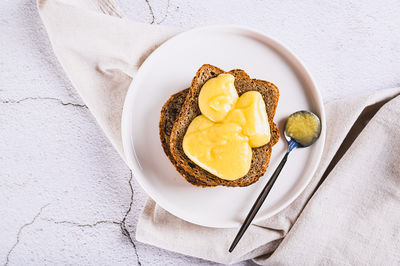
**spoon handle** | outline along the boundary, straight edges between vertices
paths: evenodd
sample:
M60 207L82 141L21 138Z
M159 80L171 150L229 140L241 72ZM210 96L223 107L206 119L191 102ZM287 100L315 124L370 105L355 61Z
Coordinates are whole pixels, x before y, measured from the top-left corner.
M269 180L260 194L255 202L246 218L235 238L230 248L229 247L229 252L232 252L243 235L249 226L259 210L268 195L272 188L279 175L287 160L289 154L291 150L289 150L285 155L278 166Z

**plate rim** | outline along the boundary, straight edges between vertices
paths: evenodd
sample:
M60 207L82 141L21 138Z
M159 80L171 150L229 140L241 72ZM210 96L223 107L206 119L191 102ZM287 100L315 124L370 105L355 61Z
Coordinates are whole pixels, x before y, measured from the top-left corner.
M138 168L141 168L140 164L136 158L134 151L130 150L132 134L128 134L127 125L128 127L128 108L130 96L134 93L135 82L135 78L143 66L147 64L157 53L158 50L177 38L187 34L191 34L197 31L208 31L229 30L233 32L243 31L265 39L274 44L274 46L279 48L278 50L283 51L285 55L289 55L304 73L302 76L306 76L312 86L311 90L313 91L316 102L320 110L320 117L322 129L319 142L322 142L319 147L315 152L317 154L317 158L306 180L302 186L278 208L277 208L267 216L254 217L253 224L259 222L275 215L293 203L305 189L309 184L317 169L320 163L325 144L326 136L326 124L325 109L323 99L314 79L309 70L301 59L292 51L286 45L260 30L255 29L250 27L232 24L222 24L218 25L214 25L197 27L178 33L167 40L160 45L149 54L139 67L129 87L125 97L123 107L121 119L121 132L123 151L125 156L125 160L133 175L139 184L150 198L151 198L162 208L177 217L194 224L207 227L216 228L236 228L242 224L235 221L229 223L217 224L214 223L206 224L201 223L184 214L166 202L162 202L150 192L150 188L141 181L141 175L143 175Z

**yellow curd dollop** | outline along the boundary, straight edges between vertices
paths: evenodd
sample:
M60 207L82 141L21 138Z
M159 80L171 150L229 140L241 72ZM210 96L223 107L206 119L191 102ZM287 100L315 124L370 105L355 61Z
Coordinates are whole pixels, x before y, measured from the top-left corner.
M290 116L287 121L285 127L287 135L295 140L302 145L306 145L312 141L312 140L318 136L320 124L317 118L313 115L309 113L303 112L299 112Z
M203 86L200 92L199 99L199 107L202 114L196 117L189 126L183 140L183 149L186 155L196 164L207 171L223 179L230 180L235 180L246 175L250 169L252 156L252 148L260 147L266 144L270 141L270 128L265 103L260 93L256 91L250 91L243 94L239 97L234 85L235 76L228 74L220 74L220 75L207 81Z

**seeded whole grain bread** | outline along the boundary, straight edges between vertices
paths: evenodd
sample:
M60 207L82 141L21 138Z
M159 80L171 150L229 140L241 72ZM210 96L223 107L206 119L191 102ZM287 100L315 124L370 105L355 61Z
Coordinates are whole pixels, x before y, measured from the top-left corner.
M208 184L192 176L184 171L185 170L177 165L176 166L176 162L172 156L170 149L170 137L172 130L174 124L184 103L189 90L189 88L172 95L167 101L162 108L161 113L159 127L160 137L163 149L165 153L170 160L176 168L179 173L190 183L197 186L209 186Z
M269 82L250 78L244 71L238 69L226 72L214 66L206 64L198 70L190 88L172 95L162 108L160 120L160 136L162 145L165 152L180 174L189 182L194 185L205 187L222 185L225 186L247 186L257 181L265 172L269 164L272 147L279 139L279 132L277 126L273 121L279 97L279 90L275 85ZM248 91L256 91L260 92L265 102L271 133L271 139L269 143L263 146L252 149L253 153L251 167L248 173L243 177L232 181L219 178L198 166L189 159L185 154L182 147L183 138L189 125L194 118L201 114L198 104L198 99L200 91L205 82L211 78L215 77L223 73L229 73L235 76L235 86L238 92L239 96Z

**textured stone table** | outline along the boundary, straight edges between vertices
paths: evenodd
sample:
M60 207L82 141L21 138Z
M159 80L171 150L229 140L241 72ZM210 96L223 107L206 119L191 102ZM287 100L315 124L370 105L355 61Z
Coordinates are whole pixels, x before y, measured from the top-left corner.
M11 265L133 265L187 265L200 264L207 265L212 263L170 252L139 243L133 238L138 217L147 197L132 177L130 172L103 134L68 80L52 52L43 26L38 16L34 0L2 0L0 6L0 31L1 37L0 74L0 263ZM172 25L187 28L210 24L242 24L262 30L286 44L303 60L313 74L322 93L325 102L357 93L366 93L376 90L400 85L400 2L396 0L390 1L373 1L369 3L342 1L277 1L270 3L263 1L237 1L223 0L215 1L119 0L119 5L128 18L142 22ZM241 265L252 263L244 261Z

